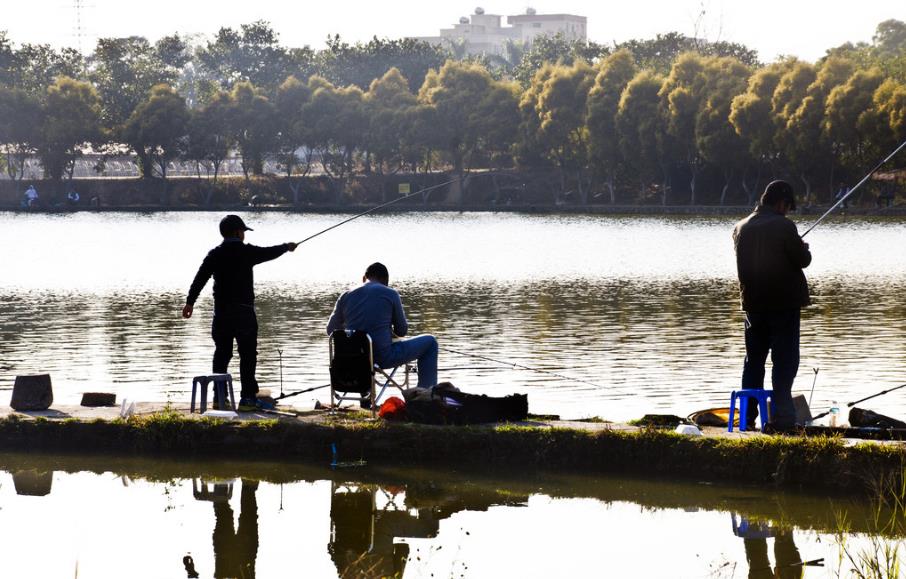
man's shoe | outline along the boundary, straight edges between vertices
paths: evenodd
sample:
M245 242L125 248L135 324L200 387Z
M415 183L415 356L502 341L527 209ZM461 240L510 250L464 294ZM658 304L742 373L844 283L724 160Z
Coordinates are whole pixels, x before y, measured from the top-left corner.
M275 408L275 403L264 399L241 398L238 405L238 411L243 412L253 412L259 410L271 410Z
M238 412L253 412L258 410L257 401L256 399L248 398L241 398L238 405Z

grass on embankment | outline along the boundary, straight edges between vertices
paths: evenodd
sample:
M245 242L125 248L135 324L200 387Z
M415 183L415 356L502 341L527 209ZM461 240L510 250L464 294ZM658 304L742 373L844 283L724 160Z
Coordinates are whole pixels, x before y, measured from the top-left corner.
M722 437L689 437L651 429L634 432L611 430L590 431L573 429L505 425L489 426L435 426L344 420L321 424L274 420L237 422L189 418L176 412L167 412L115 421L24 420L14 415L0 421L0 450L107 452L150 455L195 455L294 460L331 461L331 444L336 444L340 461L366 460L373 465L424 465L497 469L536 469L581 473L625 473L710 480L727 480L836 491L871 492L874 481L902 476L906 462L906 446L865 443L847 447L840 438L752 437L737 439Z

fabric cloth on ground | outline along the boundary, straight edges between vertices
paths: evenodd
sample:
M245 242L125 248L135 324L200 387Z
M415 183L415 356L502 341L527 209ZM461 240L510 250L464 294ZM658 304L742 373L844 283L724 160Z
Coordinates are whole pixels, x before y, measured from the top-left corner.
M415 388L404 391L406 419L412 422L428 424L474 424L504 421L513 421L526 420L528 413L528 404L527 395L515 394L503 397L493 397L464 393L455 388L452 384L445 382L431 388Z

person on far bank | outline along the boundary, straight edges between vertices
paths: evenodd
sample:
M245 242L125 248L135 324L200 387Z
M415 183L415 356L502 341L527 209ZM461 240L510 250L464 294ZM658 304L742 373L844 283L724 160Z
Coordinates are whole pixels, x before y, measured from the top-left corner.
M742 306L745 313L745 340L746 354L741 383L743 389L764 389L766 355L771 354L773 392L770 422L766 426L766 431L782 432L795 428L795 412L791 391L800 363L800 309L810 304L809 289L803 270L813 260L808 245L799 236L796 225L785 215L797 207L793 187L785 181L776 180L768 184L753 213L736 224L733 234ZM750 412L749 419L753 422L756 413ZM758 407L751 399L749 409Z
M335 330L363 330L371 337L375 363L384 368L392 368L417 359L418 387L427 388L437 384L438 344L433 335L421 335L402 340L393 340L394 336L405 337L408 332L408 324L398 292L389 287L389 271L383 264L377 262L368 266L362 279L363 285L342 294L338 299L327 325L327 334L331 335Z
M236 341L240 362L241 392L239 406L239 411L253 411L258 407L256 374L258 325L254 304L253 266L275 259L288 251L294 251L298 244L292 242L268 247L261 247L244 243L245 231L252 231L238 215L228 215L220 221L219 229L224 241L211 250L204 259L191 285L182 314L183 318L190 318L199 295L209 279L213 276L214 312L212 327L212 336L215 346L212 369L214 373L226 373L233 351L233 341Z

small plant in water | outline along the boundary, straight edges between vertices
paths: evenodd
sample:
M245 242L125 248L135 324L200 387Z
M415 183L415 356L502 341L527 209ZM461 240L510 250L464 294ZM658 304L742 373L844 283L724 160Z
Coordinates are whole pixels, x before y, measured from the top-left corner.
M848 542L849 530L850 526L845 513L837 513L837 526L836 539L839 547L838 578L843 562L848 562L852 567L851 575L860 579L896 579L904 577L901 566L905 546L903 538L893 539L886 537L902 537L906 518L906 469L897 476L883 477L875 484L875 505L873 519L870 523L871 531L868 535L868 544L860 548L851 547Z

